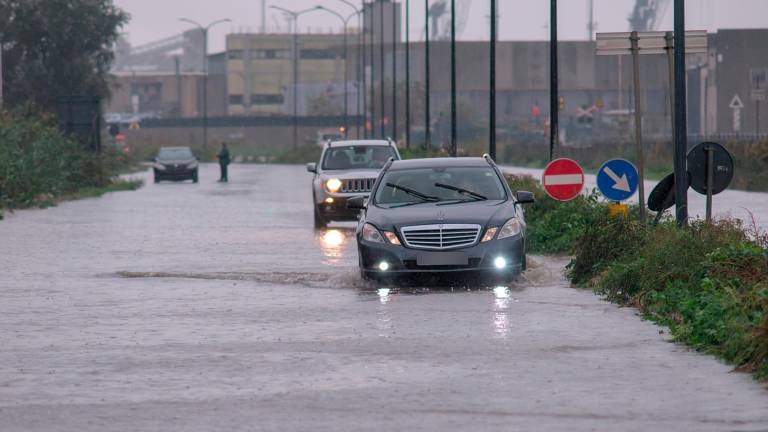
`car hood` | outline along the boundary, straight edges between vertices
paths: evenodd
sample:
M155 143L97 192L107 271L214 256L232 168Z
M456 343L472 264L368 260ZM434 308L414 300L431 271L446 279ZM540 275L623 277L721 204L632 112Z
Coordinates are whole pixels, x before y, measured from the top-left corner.
M373 206L369 207L367 220L375 224L381 229L401 228L406 226L440 224L477 224L485 227L503 224L507 220L515 215L514 204L508 201L480 201L476 202L442 205L429 203L389 209Z
M360 179L375 178L379 176L380 169L359 169L355 170L343 170L325 171L321 174L323 178L353 179Z

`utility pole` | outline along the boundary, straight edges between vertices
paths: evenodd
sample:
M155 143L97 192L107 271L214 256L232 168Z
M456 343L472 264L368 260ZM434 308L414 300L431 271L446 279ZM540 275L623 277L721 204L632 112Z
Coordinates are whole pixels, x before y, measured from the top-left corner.
M398 131L397 122L398 124L397 115L397 39L397 2L393 1L392 4L392 132L393 130L392 137L395 142L397 142Z
M425 145L426 149L431 149L431 120L430 111L431 107L430 100L430 60L429 37L429 0L424 0L425 4Z
M496 160L496 40L497 36L496 29L497 19L496 0L490 0L491 17L490 26L490 83L489 106L489 154L493 160Z
M405 145L408 150L410 147L411 112L410 89L410 61L409 14L409 0L405 0L405 57L406 79L406 83L405 96L406 100L405 131Z
M687 142L686 84L685 67L685 0L674 0L674 68L675 76L674 84L675 90L674 94L675 110L674 114L675 126L674 138L675 142L674 151L674 167L675 189L676 217L678 226L683 227L687 224L688 215L687 200L688 178L686 162Z
M451 0L451 26L450 30L451 38L451 154L453 157L457 157L457 108L456 93L457 89L456 80L456 60L455 21L455 0Z
M555 153L555 149L558 144L559 136L559 106L558 83L558 51L557 46L558 42L557 33L557 0L551 0L550 21L550 142L549 159L553 161Z
M210 28L220 23L231 22L231 19L222 19L212 22L206 26L204 26L197 22L186 18L181 18L180 21L191 24L197 27L201 30L203 39L203 92L202 96L203 126L203 152L207 152L208 134L208 107L207 103L208 81L208 35Z

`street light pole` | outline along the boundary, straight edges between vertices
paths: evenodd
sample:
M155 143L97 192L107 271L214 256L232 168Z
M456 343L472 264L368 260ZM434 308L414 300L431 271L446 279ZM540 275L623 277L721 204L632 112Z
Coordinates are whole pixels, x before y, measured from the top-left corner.
M298 149L298 97L299 73L299 62L300 56L299 52L298 29L298 19L300 15L320 9L319 6L312 8L296 12L277 6L272 5L270 8L279 10L292 17L293 23L293 108L293 148Z
M392 4L392 79L392 130L393 132L392 137L397 143L397 74L397 12L397 2L393 1Z
M376 106L375 91L375 49L374 44L375 44L374 21L374 2L369 3L370 8L369 13L369 39L370 45L369 47L370 57L369 61L370 65L370 102L369 100L371 126L368 137L372 139L375 135L375 132L377 128Z
M430 56L429 41L430 37L429 20L429 0L424 0L425 6L425 145L426 149L431 148L431 119L430 112L431 108L430 99Z
M380 89L381 129L380 133L382 139L386 138L386 129L385 120L386 116L385 105L385 80L384 82L385 74L385 67L384 63L385 57L385 48L384 25L384 3L380 1L379 3L380 35Z
M338 0L340 1L353 9L358 17L358 25L359 29L358 36L358 47L356 53L357 61L356 84L357 88L356 95L356 135L359 140L360 136L360 124L361 102L361 96L363 99L363 106L365 105L364 98L366 93L364 89L365 88L363 75L364 73L364 55L360 52L364 52L363 9L358 9L350 0ZM363 123L365 123L365 115L363 115Z
M675 106L674 115L675 124L674 133L674 164L676 219L678 226L682 227L687 224L688 216L687 200L688 178L686 162L687 139L686 87L685 54L685 0L675 0L674 5L674 99Z
M405 57L406 79L406 83L405 96L406 100L405 131L405 141L406 149L410 148L411 110L410 93L410 58L409 17L409 0L405 0Z
M340 14L330 9L323 6L318 6L317 8L325 11L339 18L343 22L344 36L344 91L344 139L348 138L349 125L348 116L348 98L349 94L348 85L348 40L347 36L349 20L357 14L357 11L345 18Z
M558 144L559 126L558 66L558 56L557 15L557 0L551 0L550 19L550 140L549 159L552 160L555 154L555 148Z
M456 93L457 89L456 80L456 55L455 51L456 47L455 38L455 0L451 0L451 24L450 33L451 41L451 155L456 158L457 154L457 118Z
M180 18L179 20L193 25L197 27L201 30L203 38L203 92L202 96L203 126L203 151L207 152L208 136L208 106L207 102L208 62L208 34L210 29L215 25L232 21L229 19L222 19L212 22L206 26L204 26L196 21L184 18Z
M489 154L492 159L496 161L496 40L497 36L496 31L496 4L497 0L490 0L491 19L490 26L490 83L489 106Z

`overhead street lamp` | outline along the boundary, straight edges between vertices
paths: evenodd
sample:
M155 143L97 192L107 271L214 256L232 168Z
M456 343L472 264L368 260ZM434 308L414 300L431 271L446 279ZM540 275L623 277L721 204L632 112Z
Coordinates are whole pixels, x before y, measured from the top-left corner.
M490 0L490 15L491 19L490 24L490 74L489 111L489 154L492 159L496 160L496 51L497 31L496 27L497 23L497 0Z
M410 147L410 142L411 118L410 120L411 112L410 89L410 46L409 29L410 31L409 22L409 0L405 0L405 60L406 78L405 76L406 84L405 94L406 102L405 125L405 145L408 150Z
M360 115L363 111L363 124L365 124L366 117L365 112L365 107L366 103L365 98L366 93L365 88L364 67L365 57L365 53L363 15L363 9L358 9L350 0L339 0L353 9L358 17L358 25L359 29L358 38L357 59L358 59L357 75L356 79L357 85L356 104L357 102L356 117L356 134L359 140L360 136ZM362 100L363 109L361 112L361 98Z
M185 18L180 18L179 20L193 25L201 30L203 37L203 151L207 150L208 120L207 90L208 72L208 34L210 29L215 25L232 21L229 19L222 19L209 23L206 27L196 21Z
M325 11L337 17L342 21L344 30L344 109L344 139L348 137L349 126L348 115L348 96L349 92L348 87L348 40L347 36L349 20L358 14L358 12L354 12L345 18L340 14L330 9L323 6L317 6L317 9Z
M293 145L294 149L298 148L298 95L299 73L299 62L300 56L298 50L298 18L303 14L318 10L322 6L316 6L312 8L299 11L292 11L275 5L271 5L270 8L281 11L291 17L293 21Z

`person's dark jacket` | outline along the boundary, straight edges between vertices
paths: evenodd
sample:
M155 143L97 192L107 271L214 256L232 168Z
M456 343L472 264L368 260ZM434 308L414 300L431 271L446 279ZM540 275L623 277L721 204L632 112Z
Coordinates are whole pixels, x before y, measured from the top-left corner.
M225 165L229 165L230 163L230 155L228 149L224 148L218 154L218 159L220 164Z

